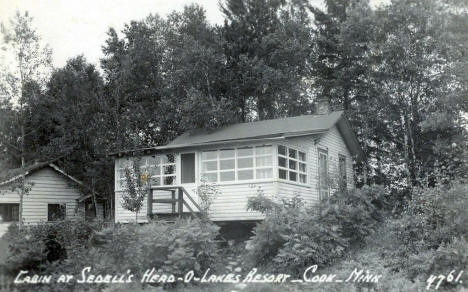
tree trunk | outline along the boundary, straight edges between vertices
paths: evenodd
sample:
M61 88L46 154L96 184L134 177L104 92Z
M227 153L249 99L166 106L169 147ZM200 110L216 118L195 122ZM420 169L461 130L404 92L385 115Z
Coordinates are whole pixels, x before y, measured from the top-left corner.
M402 129L404 137L404 148L405 164L405 168L407 179L407 184L411 189L411 178L410 163L409 152L408 137L407 126L405 123L405 119L404 115L400 115Z
M26 184L25 179L25 167L24 146L24 142L25 134L23 118L22 116L21 121L21 174L20 191L19 198L20 196L19 213L19 229L21 229L23 225L23 199L24 197Z
M95 219L98 219L97 207L97 203L95 191L95 187L94 178L91 179L92 185L92 192L93 202L95 210Z

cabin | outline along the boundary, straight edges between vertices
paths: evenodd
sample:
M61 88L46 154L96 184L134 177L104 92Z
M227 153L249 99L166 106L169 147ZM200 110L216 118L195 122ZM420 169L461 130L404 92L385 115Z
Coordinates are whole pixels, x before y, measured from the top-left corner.
M266 195L288 198L298 195L308 204L313 204L321 200L325 200L339 187L354 188L353 162L363 158L363 153L343 111L329 111L326 105L321 107L317 114L236 124L209 131L201 129L185 133L164 146L115 153L115 222L135 222L135 214L122 207L122 195L125 190L125 169L130 167L137 160L141 170L148 174L150 187L143 207L138 216L138 222L148 222L154 215L161 216L199 212L200 203L197 188L203 183L216 185L220 193L214 200L209 211L211 221L222 223L237 222L256 222L263 219L262 213L247 210L246 206L249 197L255 196L260 188Z
M69 175L53 163L49 162L43 163L35 163L24 168L25 181L25 185L30 188L29 194L23 197L23 217L24 223L32 223L79 219L96 217L101 220L104 216L104 200L99 198L97 212L94 212L94 206L89 193L83 194L83 189L87 189L82 182ZM0 229L5 229L8 224L12 222L19 221L19 196L12 186L21 178L22 172L22 168L3 170L0 174Z

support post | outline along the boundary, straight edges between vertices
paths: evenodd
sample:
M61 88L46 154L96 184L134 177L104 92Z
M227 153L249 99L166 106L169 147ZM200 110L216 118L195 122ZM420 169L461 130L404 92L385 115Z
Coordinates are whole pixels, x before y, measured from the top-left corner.
M180 188L178 188L178 210L179 218L183 217L182 216L183 210L183 190Z
M172 205L172 213L175 213L176 211L176 199L175 192L176 192L175 190L171 190L171 194L172 198L173 201L171 205Z
M147 200L147 213L148 221L150 221L152 219L153 215L153 209L152 211L153 203L153 191L151 188L148 193Z

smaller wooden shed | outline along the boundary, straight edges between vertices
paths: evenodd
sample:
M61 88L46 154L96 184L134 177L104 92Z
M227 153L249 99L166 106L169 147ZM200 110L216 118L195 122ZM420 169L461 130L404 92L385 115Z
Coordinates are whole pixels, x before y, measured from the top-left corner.
M54 164L49 162L36 163L24 168L24 172L26 184L31 188L28 195L24 196L23 203L23 218L25 223L31 223L66 220L96 217L100 219L104 218L104 203L103 199L99 199L97 205L97 212L94 212L94 205L92 201L92 196L86 191L82 191L88 189L82 182L69 175L64 171ZM10 169L0 172L0 224L6 225L19 220L19 195L16 191L12 189L12 185L21 177L22 171L20 167L15 169Z

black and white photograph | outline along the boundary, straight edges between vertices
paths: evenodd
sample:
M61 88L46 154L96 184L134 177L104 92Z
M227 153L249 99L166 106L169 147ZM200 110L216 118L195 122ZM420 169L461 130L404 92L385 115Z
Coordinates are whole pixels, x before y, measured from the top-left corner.
M65 292L82 291L125 292L293 292L468 291L468 0L0 0L0 292Z

